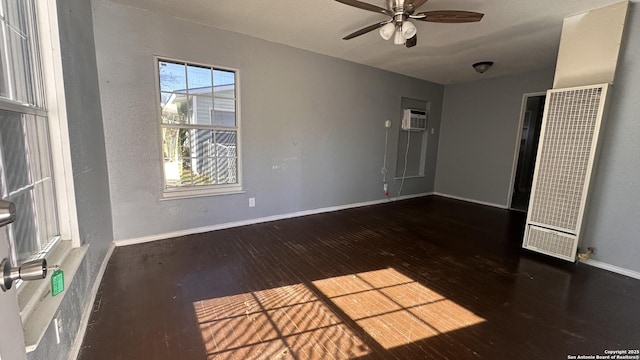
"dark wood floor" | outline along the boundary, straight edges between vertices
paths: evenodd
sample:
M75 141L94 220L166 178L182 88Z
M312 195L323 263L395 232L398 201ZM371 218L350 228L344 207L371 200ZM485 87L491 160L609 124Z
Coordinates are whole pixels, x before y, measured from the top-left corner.
M261 224L118 248L111 258L97 296L79 360L122 359L494 359L567 359L569 355L603 355L605 350L640 349L640 281L581 264L564 263L520 250L524 214L434 197L430 197Z

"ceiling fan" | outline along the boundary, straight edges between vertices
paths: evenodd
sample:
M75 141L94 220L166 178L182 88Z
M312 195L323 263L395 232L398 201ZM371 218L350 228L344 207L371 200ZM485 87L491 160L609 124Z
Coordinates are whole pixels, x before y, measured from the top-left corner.
M390 19L371 25L356 31L344 37L345 41L367 33L376 29L380 28L380 34L383 39L388 40L393 36L395 45L400 45L404 44L408 47L412 47L416 45L417 41L417 30L414 24L409 21L409 19L431 22L446 23L462 23L479 22L485 14L467 11L449 10L427 11L415 13L417 9L429 0L386 0L387 4L387 9L361 1L355 0L335 0L341 3L358 8L383 14L389 16Z

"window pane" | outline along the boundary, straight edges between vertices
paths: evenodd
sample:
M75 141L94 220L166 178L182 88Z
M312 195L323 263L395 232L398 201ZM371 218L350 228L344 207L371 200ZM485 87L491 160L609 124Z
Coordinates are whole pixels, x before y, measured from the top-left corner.
M161 118L163 124L185 124L189 123L188 113L189 113L188 99L186 95L182 94L173 94L168 97L168 102L161 108L162 116L162 120ZM164 97L164 95L169 93L162 93Z
M211 110L213 107L213 98L205 96L193 96L192 99L193 114L192 115L192 124L205 125L212 125L212 114Z
M191 152L192 144L191 140L192 134L192 130L171 128L163 128L163 150L165 177L166 186L170 187L192 185L191 162Z
M213 111L214 125L219 126L236 127L236 114L235 110L236 104L234 99L214 98L214 104Z
M212 96L212 72L210 68L188 65L187 68L188 76L188 80L189 94L195 95L199 95Z
M162 128L163 146L163 156L166 160L171 161L175 161L179 158L180 152L178 142L178 135L179 129L173 128Z
M194 158L192 164L194 183L194 185L209 185L216 184L215 173L216 175L216 163L215 158L205 157L207 158Z
M27 29L25 1L23 0L6 0L6 7L3 6L4 11L4 15L8 23L13 30L23 35L26 35Z
M12 74L16 75L13 79L13 99L24 102L34 104L33 91L31 80L31 67L29 45L27 39L12 30L8 32L8 37L9 45L12 51L10 52L11 58L11 68ZM20 74L19 76L15 74Z
M186 75L185 66L182 64L177 64L169 62L159 61L159 70L160 90L164 92L173 92L186 93Z
M10 90L10 83L8 65L7 60L5 55L6 51L2 45L0 45L0 97L11 98ZM6 30L5 22L0 21L0 41L4 42Z
M235 131L215 131L214 135L216 142L217 170L218 170L217 177L218 183L237 183L237 135Z
M0 96L37 106L43 107L42 101L39 56L37 45L37 30L34 25L30 28L30 24L35 24L35 17L31 12L34 6L33 1L23 0L3 0L5 16L0 23Z
M214 96L217 97L231 98L235 98L235 73L231 71L218 70L214 70Z
M55 192L52 176L47 118L32 115L0 110L0 163L1 177L6 180L1 190L3 194L8 194L8 199L16 204L17 218L11 227L10 236L16 252L18 263L27 260L44 248L59 235Z
M212 137L212 130L194 130L194 145L192 153L192 157L209 157L213 155L211 149L214 144L214 140Z
M237 158L217 158L218 168L218 183L223 184L221 183L226 183L230 184L238 182L237 177Z
M231 131L226 130L222 131L214 131L215 136L215 140L217 144L226 145L224 146L236 148L237 144L237 136L236 131Z
M0 110L0 144L2 147L1 151L3 155L7 192L11 193L25 187L30 184L29 171L26 148L25 135L21 114L4 110Z
M45 248L48 242L59 234L58 221L56 215L56 204L54 188L52 179L47 179L35 185L34 191L37 219L37 227L39 235L38 240L40 248Z
M35 212L33 206L34 201L33 196L33 191L29 190L20 193L14 196L10 196L9 200L15 203L16 211L16 221L12 224L14 233L15 245L15 249L18 256L18 264L28 259L34 254L40 251L40 247L36 231L35 218L36 220Z
M46 118L33 115L24 115L25 126L27 130L28 145L29 153L29 162L32 179L33 182L44 180L52 177L50 150L48 132L48 126Z

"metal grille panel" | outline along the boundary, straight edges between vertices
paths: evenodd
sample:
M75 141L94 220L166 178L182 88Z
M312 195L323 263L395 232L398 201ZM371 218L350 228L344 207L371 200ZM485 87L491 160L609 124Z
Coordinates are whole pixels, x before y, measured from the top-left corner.
M536 187L531 199L530 216L529 221L543 224L571 231L577 231L580 211L584 201L585 184L589 181L587 172L591 161L592 148L596 145L595 135L603 89L599 86L549 93L549 103L545 121L545 128L538 156L539 165L536 174Z
M577 238L574 236L532 226L530 226L527 239L526 239L524 247L533 250L545 252L565 259L573 261L575 258L577 246Z

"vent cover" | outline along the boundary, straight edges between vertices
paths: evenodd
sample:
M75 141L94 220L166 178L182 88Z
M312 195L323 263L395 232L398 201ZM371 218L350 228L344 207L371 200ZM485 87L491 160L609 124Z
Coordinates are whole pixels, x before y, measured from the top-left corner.
M531 227L525 240L523 246L573 261L587 201L588 190L595 162L597 145L602 119L608 84L567 89L548 90L544 115L527 221L527 226L536 225L538 230ZM541 229L549 229L553 232L543 234ZM561 236L556 231L568 234Z
M534 226L530 226L528 230L528 235L525 241L525 248L538 251L570 261L574 261L577 248L577 238L574 236Z

